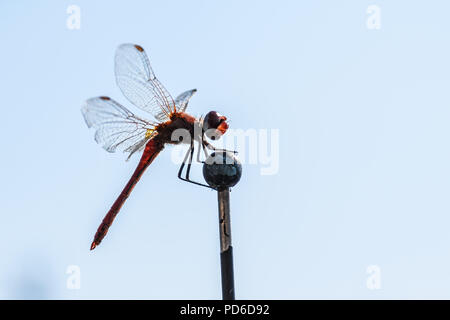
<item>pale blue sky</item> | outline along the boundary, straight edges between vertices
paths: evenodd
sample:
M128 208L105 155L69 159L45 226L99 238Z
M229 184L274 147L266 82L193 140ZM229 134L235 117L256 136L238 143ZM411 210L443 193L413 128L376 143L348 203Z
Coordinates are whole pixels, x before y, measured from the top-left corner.
M88 249L96 228L135 168L139 156L125 162L125 154L109 154L95 143L81 116L80 107L85 99L105 94L132 108L115 84L113 68L114 51L120 43L135 42L146 48L156 74L174 96L187 89L198 89L187 110L198 117L214 107L231 119L232 128L280 129L280 167L277 175L261 176L259 165L244 165L242 179L231 195L236 291L237 299L351 298L450 298L450 157L449 142L450 98L448 89L450 65L448 1L158 1L73 1L3 1L0 5L0 53L3 154L1 158L0 247L0 298L73 298L220 299L219 244L216 193L177 180L177 166L170 161L170 147L150 167L129 198L103 243L92 253ZM66 8L73 3L81 7L81 30L66 29ZM381 30L366 29L366 8L373 3L381 8ZM381 269L381 290L371 290L366 288L366 267L377 264ZM77 264L81 270L81 290L66 289L66 267Z

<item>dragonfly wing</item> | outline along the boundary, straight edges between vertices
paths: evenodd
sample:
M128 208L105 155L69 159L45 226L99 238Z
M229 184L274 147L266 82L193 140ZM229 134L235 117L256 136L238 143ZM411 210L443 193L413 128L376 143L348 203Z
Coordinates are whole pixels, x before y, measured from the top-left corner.
M177 110L177 111L182 112L183 112L186 110L188 103L190 99L197 91L197 89L191 89L193 90L189 90L182 93L176 98L175 102Z
M138 107L152 114L158 120L163 122L169 119L170 114L175 111L175 103L169 93L159 81L156 77L152 69L148 58L143 48L134 44L123 44L118 47L115 57L115 73L117 85L128 100Z
M82 112L85 120L88 127L96 130L95 135L95 139L103 148L109 152L113 152L120 150L131 154L142 149L146 142L153 137L156 133L154 129L155 124L147 121L136 116L130 111L109 97L96 97L88 100L82 108Z

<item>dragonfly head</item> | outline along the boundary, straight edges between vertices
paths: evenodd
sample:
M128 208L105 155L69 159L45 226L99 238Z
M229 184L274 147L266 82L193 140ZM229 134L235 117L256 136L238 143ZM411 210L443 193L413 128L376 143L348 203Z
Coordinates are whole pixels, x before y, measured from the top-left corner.
M227 118L215 111L208 112L203 120L203 130L208 138L215 140L220 138L228 129Z

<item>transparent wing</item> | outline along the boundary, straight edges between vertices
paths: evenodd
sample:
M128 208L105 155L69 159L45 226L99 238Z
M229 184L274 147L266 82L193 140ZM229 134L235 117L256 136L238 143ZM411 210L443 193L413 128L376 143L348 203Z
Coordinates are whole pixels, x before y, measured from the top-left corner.
M130 156L135 152L140 150L145 146L146 142L156 134L154 130L155 124L147 121L136 116L120 104L108 97L98 97L87 100L81 111L88 127L95 129L95 141L100 144L103 148L109 152L114 152L121 149L125 152L130 152Z
M184 112L186 109L189 101L193 94L197 92L197 89L191 89L193 90L189 90L182 93L176 98L175 102L177 111L180 112Z
M137 45L131 44L121 44L116 51L115 60L115 73L117 85L128 100L138 107L152 114L158 121L165 121L169 119L169 115L175 110L175 103L172 97L156 77L152 69L148 58L143 48Z

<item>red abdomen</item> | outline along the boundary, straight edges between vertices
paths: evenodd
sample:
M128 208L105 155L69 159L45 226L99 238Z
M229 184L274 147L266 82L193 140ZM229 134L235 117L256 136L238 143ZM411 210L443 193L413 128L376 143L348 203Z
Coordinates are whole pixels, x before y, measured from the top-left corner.
M107 233L109 228L126 200L136 184L139 180L145 170L152 162L164 147L163 143L161 143L159 139L153 139L148 142L146 146L143 154L137 167L132 176L116 200L103 220L96 233L90 249L92 250L100 243Z

